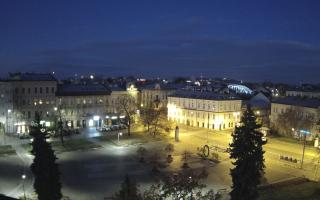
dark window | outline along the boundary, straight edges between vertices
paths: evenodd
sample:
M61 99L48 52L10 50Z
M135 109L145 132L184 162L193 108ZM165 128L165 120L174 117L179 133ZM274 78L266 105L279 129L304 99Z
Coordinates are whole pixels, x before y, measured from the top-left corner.
M19 90L18 88L15 88L15 93L18 94Z
M40 94L42 94L42 87L40 87Z
M52 87L51 90L52 93L56 92L55 91L54 87Z
M37 93L37 88L34 88L34 91L36 95Z
M28 111L28 119L32 118L31 117L31 113L32 112Z
M25 88L22 88L22 94L26 93L25 92Z
M29 87L28 89L28 94L32 93L31 92L31 89Z
M49 93L49 89L50 88L46 87L46 93Z

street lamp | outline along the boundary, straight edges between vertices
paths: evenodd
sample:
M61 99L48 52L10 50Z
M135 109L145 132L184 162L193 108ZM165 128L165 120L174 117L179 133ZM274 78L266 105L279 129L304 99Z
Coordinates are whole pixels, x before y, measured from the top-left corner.
M24 184L26 177L25 173L24 175L23 173L21 177L23 181L23 186L22 184L23 188L24 200L26 200L26 196L25 191Z
M119 145L120 136L122 136L122 132L119 132L118 135L118 143Z
M300 130L300 134L301 132L304 136L303 150L302 155L301 164L300 168L302 169L304 158L305 151L306 141L306 136L312 133L309 131L304 130Z

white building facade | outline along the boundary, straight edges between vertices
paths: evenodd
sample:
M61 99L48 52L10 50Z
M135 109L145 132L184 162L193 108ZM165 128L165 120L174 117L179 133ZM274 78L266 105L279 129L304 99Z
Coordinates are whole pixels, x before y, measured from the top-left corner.
M198 127L207 128L220 131L223 130L233 129L240 120L241 110L241 100L237 98L224 95L207 92L182 91L184 92L177 92L173 94L168 96L168 119L183 124L190 126Z

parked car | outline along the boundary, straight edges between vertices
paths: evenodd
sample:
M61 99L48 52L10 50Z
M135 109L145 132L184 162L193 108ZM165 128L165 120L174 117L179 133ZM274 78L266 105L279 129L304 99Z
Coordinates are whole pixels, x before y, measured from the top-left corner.
M19 134L19 139L28 139L33 138L28 134L21 134L20 136Z
M110 126L106 126L104 127L105 131L106 132L111 131L111 127Z
M124 124L120 124L119 127L120 125L120 129L126 129L128 127Z
M105 131L105 127L97 127L96 130L101 132L104 131Z

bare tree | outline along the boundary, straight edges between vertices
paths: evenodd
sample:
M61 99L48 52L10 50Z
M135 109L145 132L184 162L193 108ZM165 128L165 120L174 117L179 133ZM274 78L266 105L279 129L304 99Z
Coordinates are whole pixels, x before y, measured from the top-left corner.
M64 146L63 130L63 121L62 110L62 106L61 104L56 107L55 108L56 113L57 111L57 115L53 116L59 120L56 120L57 126L57 130L59 130L59 135L62 146Z
M141 123L145 126L147 126L147 131L150 132L150 128L152 124L155 119L156 115L155 114L155 108L151 105L149 104L144 107L141 107L141 112L140 119Z
M150 106L151 107L146 108L142 114L142 122L146 124L148 127L148 131L152 131L154 137L158 134L162 132L168 132L174 128L174 124L170 121L167 118L167 112L165 108L164 107Z
M118 98L118 106L117 110L121 113L125 114L127 122L128 130L128 134L130 137L131 133L131 126L134 119L135 113L136 115L137 107L136 102L134 97L130 95L123 95Z
M292 108L288 109L284 112L278 115L278 117L275 124L274 125L277 130L281 133L288 136L293 136L294 131L292 130L297 130L304 129L309 130L311 129L313 124L314 124L314 116L304 116L303 113L302 109L296 108Z

